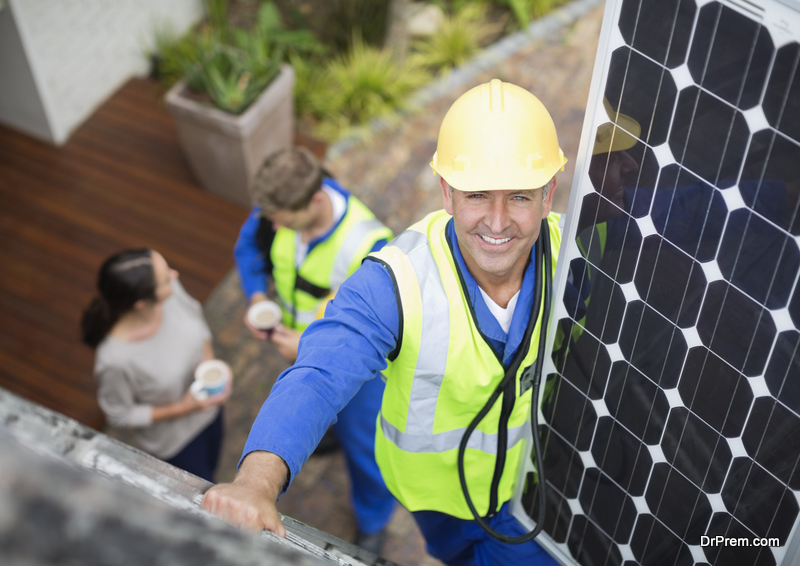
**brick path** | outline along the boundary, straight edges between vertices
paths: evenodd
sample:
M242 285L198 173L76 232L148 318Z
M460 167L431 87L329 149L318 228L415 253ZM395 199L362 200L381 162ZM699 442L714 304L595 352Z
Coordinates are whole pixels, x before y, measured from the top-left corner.
M603 9L601 0L580 0L577 4L595 6L573 23L559 25L547 35L525 40L521 49L504 57L502 51L496 63L483 64L489 69L471 73L456 87L439 86L440 95L393 127L383 128L366 141L341 144L332 148L326 164L338 179L364 201L396 234L429 212L442 207L437 181L428 165L434 151L439 125L445 111L458 96L473 86L497 78L520 85L537 95L553 115L562 148L570 160L564 173L559 174L553 209L566 212ZM222 461L218 474L218 481L230 481L251 425L277 376L288 366L273 347L250 338L242 324L244 301L236 274L231 272L206 302L206 314L215 336L217 356L230 362L236 377L233 396L226 407L227 430ZM311 458L278 504L282 513L348 541L355 539L355 524L347 497L348 483L343 457L338 454ZM389 528L389 536L383 553L386 558L407 566L427 566L441 564L425 553L423 541L409 513L398 506Z

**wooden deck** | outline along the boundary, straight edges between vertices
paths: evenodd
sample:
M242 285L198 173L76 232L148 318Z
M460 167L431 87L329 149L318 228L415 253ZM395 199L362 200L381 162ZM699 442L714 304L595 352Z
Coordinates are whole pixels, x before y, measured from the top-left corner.
M93 296L97 269L104 258L122 248L147 246L160 251L171 265L178 270L185 288L194 296L203 301L233 265L232 249L247 210L203 191L194 180L179 146L173 123L162 105L158 86L148 79L132 79L93 115L63 147L53 147L0 125L0 356L0 386L98 429L104 423L95 398L95 384L92 375L93 353L79 341L79 321L83 309Z

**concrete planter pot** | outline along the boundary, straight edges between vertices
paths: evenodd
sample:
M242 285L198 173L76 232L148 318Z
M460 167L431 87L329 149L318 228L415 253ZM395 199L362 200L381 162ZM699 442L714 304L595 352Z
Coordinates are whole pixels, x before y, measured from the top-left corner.
M168 110L175 120L180 141L193 173L205 189L221 197L249 208L251 204L248 186L259 166L266 157L277 150L290 147L292 143L294 125L293 104L294 70L285 64L278 75L257 100L243 114L235 115L201 104L182 95L186 87L183 81L178 82L167 92L165 99Z

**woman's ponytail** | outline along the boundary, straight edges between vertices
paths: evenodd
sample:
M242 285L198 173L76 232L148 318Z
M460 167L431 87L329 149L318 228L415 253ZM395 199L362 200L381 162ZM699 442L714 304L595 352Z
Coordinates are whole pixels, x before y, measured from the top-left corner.
M109 332L116 321L112 319L108 310L101 298L95 297L89 305L84 309L81 321L81 337L83 342L94 350Z
M97 288L98 294L84 310L81 320L81 338L86 345L94 349L103 341L123 314L131 310L138 300L155 300L155 283L152 262L152 253L150 249L144 248L119 252L105 260L98 273Z

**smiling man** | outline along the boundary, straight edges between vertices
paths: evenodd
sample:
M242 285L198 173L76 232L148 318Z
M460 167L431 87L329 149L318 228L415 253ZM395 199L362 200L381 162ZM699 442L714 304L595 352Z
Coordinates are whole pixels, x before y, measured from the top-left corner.
M542 248L548 240L555 259L560 242L556 215L550 215L556 172L566 164L551 117L539 100L520 87L495 80L469 90L454 103L443 120L432 165L440 177L444 209L429 215L369 257L341 287L321 320L312 323L301 338L297 363L280 377L252 427L235 481L209 490L202 506L238 526L284 534L274 501L285 490L338 412L364 383L383 375L386 385L375 438L375 455L388 489L413 515L426 539L429 553L450 565L518 564L555 565L555 561L533 541L512 546L490 537L474 519L462 487L458 467L459 444L469 428L464 460L464 478L474 509L496 532L517 537L526 531L508 512L523 455L523 440L530 413L531 391L523 375L536 361L542 317L541 279L545 270ZM495 392L501 395L472 430L471 426Z

